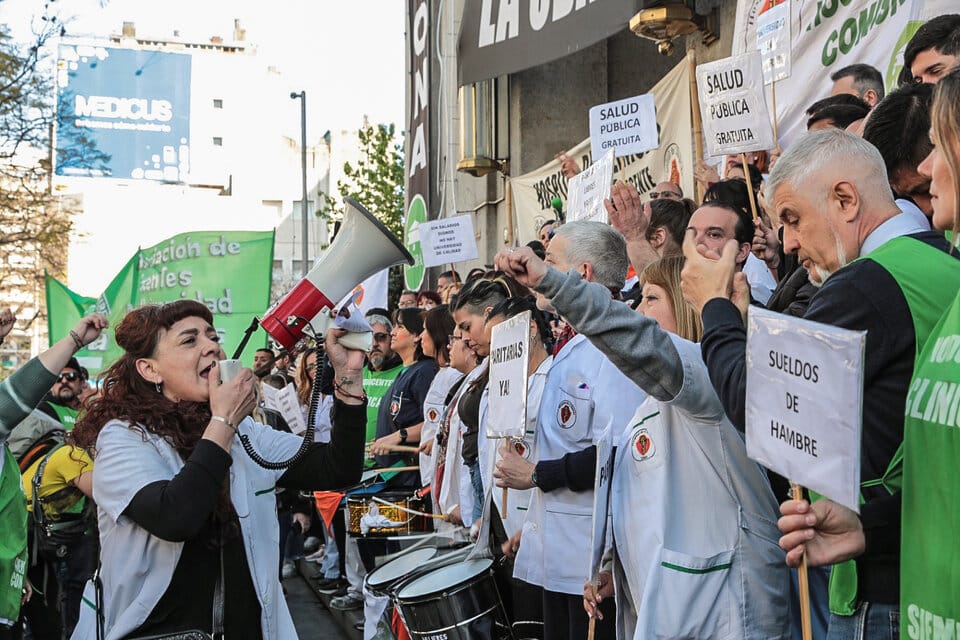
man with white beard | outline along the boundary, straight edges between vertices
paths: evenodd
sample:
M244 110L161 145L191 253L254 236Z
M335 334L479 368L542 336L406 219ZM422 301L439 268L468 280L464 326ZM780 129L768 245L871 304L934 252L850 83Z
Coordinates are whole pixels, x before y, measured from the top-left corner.
M778 161L767 183L767 198L784 228L784 250L796 253L818 289L803 318L836 326L866 331L861 458L861 518L867 545L857 559L834 565L831 573L829 638L853 637L855 629L868 638L890 638L899 601L900 456L896 455L903 439L904 409L915 357L960 286L960 261L949 254L949 245L941 233L919 230L917 221L901 212L895 203L878 149L861 139L837 129L808 134L793 144ZM730 242L721 253L699 247L689 232L683 247L687 260L682 279L684 295L703 317L704 333L701 348L713 384L734 426L744 429L746 366L746 282L733 272L736 249ZM828 515L830 501L821 499L812 509L819 518ZM784 350L790 352L789 338L785 335Z

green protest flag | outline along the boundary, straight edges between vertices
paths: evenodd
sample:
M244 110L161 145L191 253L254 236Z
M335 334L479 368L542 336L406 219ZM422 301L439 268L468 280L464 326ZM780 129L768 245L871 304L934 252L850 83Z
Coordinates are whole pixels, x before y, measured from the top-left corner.
M229 358L239 344L254 316L261 317L269 305L275 232L223 231L182 233L154 246L140 251L134 305L168 302L183 299L192 299L204 303L213 313L215 327L220 335L224 350ZM265 333L257 345L265 345Z
M46 292L49 340L51 345L66 336L82 317L93 312L99 312L108 318L110 326L98 339L77 353L78 362L94 376L107 367L122 353L122 349L115 344L113 330L133 304L134 286L139 257L134 255L98 298L79 295L51 276L46 275Z

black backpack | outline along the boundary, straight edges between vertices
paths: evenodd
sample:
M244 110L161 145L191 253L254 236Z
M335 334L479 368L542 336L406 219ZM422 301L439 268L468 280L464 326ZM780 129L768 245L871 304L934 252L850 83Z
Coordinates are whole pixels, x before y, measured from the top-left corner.
M53 453L66 444L62 442L50 449L43 456L32 479L31 516L29 523L36 551L48 558L63 558L68 554L70 545L78 541L84 536L95 532L95 504L75 487L70 486L47 496L40 497L40 491L45 468ZM56 519L48 518L44 506L62 504L67 501L75 504L82 500L82 509L68 512L60 511Z

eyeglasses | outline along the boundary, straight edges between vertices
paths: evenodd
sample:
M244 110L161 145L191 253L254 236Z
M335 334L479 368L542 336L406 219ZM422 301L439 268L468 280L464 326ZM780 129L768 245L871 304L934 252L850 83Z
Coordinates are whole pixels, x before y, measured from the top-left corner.
M69 372L65 373L61 373L58 377L58 382L73 382L79 378L79 374L74 372Z
M388 341L390 338L390 334L383 332L378 332L373 334L374 340L379 342Z
M658 192L654 191L649 193L650 199L667 198L674 198L679 199L683 196L677 193L668 191L664 191Z

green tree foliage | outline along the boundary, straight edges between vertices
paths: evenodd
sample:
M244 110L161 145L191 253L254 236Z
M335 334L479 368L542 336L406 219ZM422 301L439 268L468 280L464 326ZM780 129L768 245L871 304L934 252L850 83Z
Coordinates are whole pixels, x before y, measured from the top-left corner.
M28 42L14 39L8 24L0 24L0 265L0 305L12 307L18 316L17 329L5 340L3 361L15 362L19 353L29 350L29 325L42 314L44 270L62 278L66 268L68 244L73 227L72 216L81 204L78 199L54 188L53 177L54 161L51 142L58 109L54 83L53 38L64 34L64 27L53 13L49 1L37 7L43 13L33 21L34 28ZM74 163L81 159L101 166L109 157L97 151L90 139L80 138L61 142L62 151L57 153L56 162ZM65 113L71 105L62 105Z
M362 158L355 164L346 161L343 168L345 179L337 181L337 189L341 195L353 198L368 210L399 238L403 239L404 187L404 155L402 146L396 139L395 124L367 125L358 131ZM343 203L335 200L327 194L323 194L323 209L317 214L335 221L341 220L344 213ZM402 266L391 269L389 284L389 299L392 306L397 299L402 285Z

